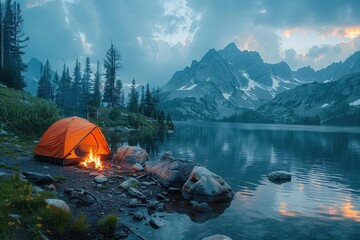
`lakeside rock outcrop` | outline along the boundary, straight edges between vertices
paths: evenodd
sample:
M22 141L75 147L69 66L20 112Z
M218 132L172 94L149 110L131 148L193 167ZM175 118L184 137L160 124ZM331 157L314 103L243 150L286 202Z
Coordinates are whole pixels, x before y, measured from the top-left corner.
M151 162L147 162L145 165L145 171L151 173L154 178L161 184L167 188L177 188L180 190L189 177L191 172L196 165L194 162L188 161L181 159L177 159L173 158L170 152L167 152L161 157L159 161Z

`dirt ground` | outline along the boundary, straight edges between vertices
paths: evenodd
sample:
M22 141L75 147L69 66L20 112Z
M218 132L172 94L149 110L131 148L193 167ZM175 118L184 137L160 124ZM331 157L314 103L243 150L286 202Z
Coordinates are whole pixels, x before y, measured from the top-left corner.
M120 223L125 224L134 231L143 230L147 232L153 228L149 225L149 220L154 217L159 217L159 211L161 212L164 207L164 201L170 203L172 200L165 198L159 198L158 194L162 193L167 196L166 189L157 183L155 184L150 177L145 175L147 173L119 169L117 164L110 161L105 162L106 167L102 170L98 170L79 165L75 166L62 166L38 161L33 159L33 154L15 159L9 156L1 156L0 163L19 169L16 171L9 169L0 168L0 171L8 173L23 172L34 172L42 174L49 174L56 178L67 179L54 183L56 189L54 191L60 199L64 200L70 207L74 217L81 213L86 215L88 221L92 226L88 237L92 239L103 239L102 235L96 231L96 222L102 217L108 214L113 213L119 217ZM139 207L129 207L129 202L132 197L125 191L120 188L120 184L131 177L137 179L141 182L152 182L154 185L148 186L142 185L139 189L150 201L154 200L158 201L158 208L151 210L148 209L147 201L139 202ZM100 203L86 204L76 199L70 199L70 197L64 190L69 188L74 189L82 189L89 192L96 197ZM99 184L94 181L94 175L99 173L107 177L107 182ZM121 239L127 237L120 227L114 239ZM140 213L145 218L141 220L133 219L134 213ZM130 234L127 239L140 239L133 234ZM39 187L46 188L45 184Z

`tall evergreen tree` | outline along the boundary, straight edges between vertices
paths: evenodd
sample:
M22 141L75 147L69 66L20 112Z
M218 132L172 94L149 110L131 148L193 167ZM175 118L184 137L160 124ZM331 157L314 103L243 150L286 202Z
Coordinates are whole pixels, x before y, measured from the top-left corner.
M84 71L82 79L82 92L80 102L80 107L86 112L88 112L88 106L90 102L90 90L92 87L91 76L92 72L90 64L90 59L91 58L87 57L85 63Z
M140 99L139 110L140 114L143 114L144 116L145 112L145 90L143 85L141 88L141 95Z
M147 83L146 87L145 98L145 116L152 117L153 117L154 113L154 107L153 98L149 88L149 84Z
M125 106L125 100L124 96L123 87L121 80L117 80L115 87L114 94L114 103L113 107L122 108L126 107Z
M106 56L104 60L105 76L106 81L105 82L105 89L104 93L103 102L107 102L109 107L114 107L116 101L120 102L122 97L121 95L115 96L117 94L122 90L122 84L117 84L117 82L122 80L116 80L117 76L117 72L122 68L122 64L119 62L123 59L121 59L121 55L117 48L111 42L111 45L108 51L107 50ZM121 87L119 90L120 85ZM117 89L114 88L116 87ZM118 99L115 98L117 97Z
M62 73L59 82L58 86L56 90L56 101L55 101L58 107L64 108L65 104L64 99L65 101L65 94L66 76L66 68L65 64L64 64Z
M73 74L74 80L71 87L72 97L72 105L75 109L79 109L80 105L81 98L82 94L81 73L81 68L80 63L77 58L76 60Z
M24 34L22 30L23 26L23 19L21 13L20 5L15 2L14 1L13 5L11 0L6 0L5 7L5 12L2 23L1 46L1 58L2 72L0 80L10 87L17 89L23 89L26 85L23 79L22 72L26 70L26 65L23 63L22 56L24 54L23 50L26 46L23 44L30 39L24 36Z
M59 80L60 82L59 77L57 70L54 75L52 84L53 88L52 93L53 91L53 101L56 102L56 95L59 85Z
M92 105L96 107L99 107L101 102L101 94L100 90L101 80L100 65L98 60L97 62L97 66L96 71L94 75L94 84L92 98Z
M37 96L44 99L48 100L52 100L53 98L53 88L51 82L51 70L49 61L47 60L40 78L38 87Z
M64 107L66 110L71 108L72 106L72 79L70 75L70 72L68 67L66 67L65 79L64 92Z
M136 83L135 79L132 80L131 89L129 95L129 99L128 108L130 112L137 113L139 109L138 103L139 99L139 97L138 93L136 89Z
M4 62L3 59L3 6L2 0L0 0L0 81L2 81L1 76L4 74L2 73L3 69Z

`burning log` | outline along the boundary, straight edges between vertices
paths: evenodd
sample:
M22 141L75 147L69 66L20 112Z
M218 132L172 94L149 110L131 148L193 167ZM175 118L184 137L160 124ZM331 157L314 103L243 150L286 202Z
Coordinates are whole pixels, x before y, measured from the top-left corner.
M101 170L103 169L103 165L99 156L93 153L92 149L90 149L90 153L89 154L80 164L85 166L88 167L92 167Z

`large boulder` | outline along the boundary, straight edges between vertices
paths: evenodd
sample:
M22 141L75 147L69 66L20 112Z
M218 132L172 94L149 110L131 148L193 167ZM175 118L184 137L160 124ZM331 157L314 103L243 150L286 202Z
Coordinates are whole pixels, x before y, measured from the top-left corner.
M176 159L171 156L171 153L165 153L158 161L152 162L147 162L145 165L145 171L150 172L155 179L166 188L172 187L173 188L177 188L181 189L183 185L187 180L191 172L196 164L193 162L180 159Z
M117 161L131 163L137 163L142 164L150 159L148 154L145 150L140 147L136 146L122 146L122 147L118 149L117 153L114 159Z
M231 200L233 196L233 192L229 185L219 176L205 168L204 167L196 166L192 171L187 181L184 185L182 189L182 196L186 199L190 200L194 200L201 203L202 202L216 203L227 202Z

